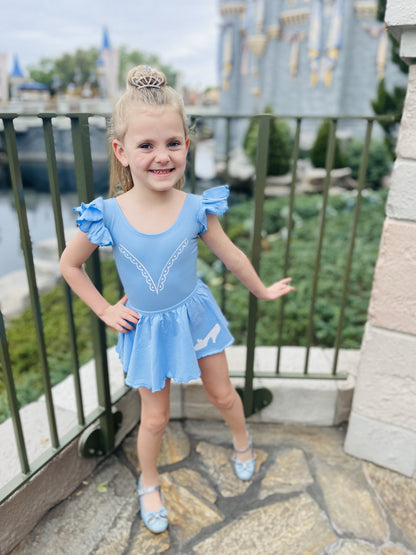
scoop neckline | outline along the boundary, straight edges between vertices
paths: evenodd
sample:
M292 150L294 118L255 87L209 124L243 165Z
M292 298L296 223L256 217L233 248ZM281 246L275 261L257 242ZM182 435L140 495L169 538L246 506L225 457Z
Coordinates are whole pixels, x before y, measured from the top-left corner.
M187 203L189 195L190 194L186 193L185 199L176 219L167 229L162 231L158 233L149 234L139 230L131 224L125 215L121 207L118 202L116 197L113 198L118 209L121 215L123 220L127 225L129 227L138 234L142 236L149 237L157 237L167 233L175 227L181 218L183 212Z

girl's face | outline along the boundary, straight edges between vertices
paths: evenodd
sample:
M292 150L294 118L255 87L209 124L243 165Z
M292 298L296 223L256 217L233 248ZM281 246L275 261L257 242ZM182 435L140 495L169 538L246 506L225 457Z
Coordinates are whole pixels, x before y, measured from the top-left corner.
M142 186L155 191L166 191L172 188L178 182L185 172L187 154L190 140L186 138L181 116L172 106L146 106L130 111L127 116L128 120L127 128L123 141L114 140L112 144L116 157L125 167L129 166L135 187Z

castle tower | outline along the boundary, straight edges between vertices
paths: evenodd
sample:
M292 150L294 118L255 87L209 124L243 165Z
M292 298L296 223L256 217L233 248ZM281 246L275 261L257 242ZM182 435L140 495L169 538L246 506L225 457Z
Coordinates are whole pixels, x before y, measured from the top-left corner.
M114 100L118 97L119 93L118 81L119 65L119 54L117 50L112 48L109 37L108 29L105 26L103 30L102 46L100 52L100 56L97 62L97 73L100 92L100 96L105 99Z
M376 19L377 0L220 0L221 25L218 63L221 92L220 107L222 113L252 114L264 111L266 106L270 106L276 115L324 115L373 115L371 101L375 96L379 80L384 78L388 89L398 86L406 86L406 78L392 62L388 51L389 45L384 25Z
M18 56L14 54L13 62L13 66L12 70L10 74L11 94L11 99L13 100L17 99L19 94L18 91L19 86L23 84L25 79L24 75L19 63Z

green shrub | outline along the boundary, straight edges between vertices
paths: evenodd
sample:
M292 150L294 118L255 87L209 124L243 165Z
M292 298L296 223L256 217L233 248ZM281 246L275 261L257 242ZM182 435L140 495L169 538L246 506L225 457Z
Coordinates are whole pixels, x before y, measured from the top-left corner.
M333 347L337 330L348 246L353 212L356 200L353 193L329 197L326 215L325 234L323 242L312 338L313 346ZM323 199L317 195L296 196L290 247L290 267L288 273L292 278L297 291L285 297L282 345L305 346L307 341L309 312L311 301L312 279L315 266L318 226ZM373 275L384 216L386 191L366 192L363 196L357 233L342 335L342 348L359 348L367 315L367 308L371 291ZM266 216L265 221L260 275L267 285L282 277L287 232L288 199L270 199L265 202L264 211ZM226 316L237 344L247 344L247 330L248 292L233 275L227 274ZM256 345L276 345L278 335L279 301L271 303L258 301L258 318L256 340ZM238 206L238 211L231 210L229 216L230 230L252 212L252 202L247 202ZM209 284L217 298L221 298L218 277ZM237 245L248 253L250 248L244 236L241 242L237 239Z
M324 120L317 132L317 136L311 149L310 156L311 161L314 167L319 168L326 168L326 157L328 144L330 133L330 120ZM335 150L333 168L340 168L345 166L345 162L342 155L338 138L335 141Z
M292 148L292 142L290 128L286 121L278 119L273 119L270 126L268 161L267 175L285 175L290 169L290 164ZM248 130L245 137L243 146L246 153L250 160L255 165L256 159L258 128L258 122L256 118L252 118ZM266 113L270 113L270 109L266 109Z
M28 309L11 323L6 332L13 374L16 387L18 402L22 406L37 399L43 392L42 376L37 346L36 335L31 309ZM70 349L69 330L66 317L64 286L63 283L40 297L41 309L46 350L52 385L58 383L72 372ZM89 309L78 297L74 296L73 301L74 319L76 331L78 353L80 364L85 363L93 357L93 348L91 336L91 314ZM112 302L116 302L118 295L118 282L116 278L115 264L111 261L105 261L102 266L103 270L104 294ZM9 415L7 404L5 385L0 371L0 422ZM117 334L108 329L107 334L107 341L109 346L115 344Z
M388 149L383 141L372 140L370 144L368 165L366 177L366 183L370 184L375 188L380 186L383 178L391 171L391 158ZM346 165L352 169L352 178L358 179L364 145L363 141L354 138L349 141L345 147L344 153Z

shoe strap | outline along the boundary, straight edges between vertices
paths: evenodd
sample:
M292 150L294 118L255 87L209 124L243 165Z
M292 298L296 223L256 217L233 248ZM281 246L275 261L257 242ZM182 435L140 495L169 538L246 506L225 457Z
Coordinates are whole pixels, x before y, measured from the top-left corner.
M249 442L247 447L241 450L236 448L234 444L233 443L233 448L235 452L235 453L242 454L247 453L251 448L252 450L252 440L250 436L249 438Z
M138 494L141 496L145 494L151 493L156 491L160 491L161 487L160 485L156 485L158 486L148 487L150 488L140 489L138 490Z

